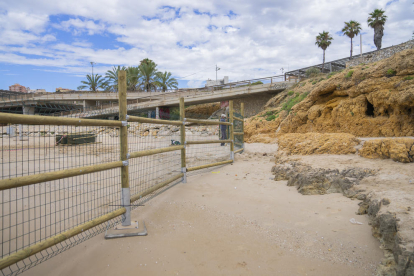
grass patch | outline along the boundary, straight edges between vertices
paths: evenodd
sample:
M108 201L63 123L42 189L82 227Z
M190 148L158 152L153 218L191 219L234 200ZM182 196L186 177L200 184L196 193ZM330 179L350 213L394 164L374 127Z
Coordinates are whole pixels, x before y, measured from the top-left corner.
M312 85L314 85L318 82L316 80L312 82Z
M289 113L293 106L300 102L304 99L306 98L309 93L310 92L305 92L305 93L297 95L293 98L289 99L288 101L284 103L281 110L287 110Z
M345 76L346 80L347 79L351 78L354 72L354 70L352 70L348 71L348 72Z
M412 76L407 76L403 78L405 79L403 80L410 80L414 79L414 77Z
M391 68L387 70L386 73L387 76L395 76L397 72L393 69L392 70Z
M294 93L294 91L289 91L287 94L290 96L292 96Z
M275 115L271 115L267 117L266 120L267 121L271 121L276 119L276 116Z

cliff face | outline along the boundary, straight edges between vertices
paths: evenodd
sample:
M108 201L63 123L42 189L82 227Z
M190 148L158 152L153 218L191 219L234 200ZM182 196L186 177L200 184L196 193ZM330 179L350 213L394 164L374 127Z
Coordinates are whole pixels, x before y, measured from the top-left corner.
M334 133L348 133L358 136L372 137L381 136L414 136L414 50L406 50L380 62L367 65L360 65L356 67L347 69L324 80L306 80L305 84L301 83L293 90L300 93L313 86L308 96L301 102L295 105L287 117L281 122L279 133L300 133L311 132Z
M317 132L322 133L347 133L362 137L397 137L414 135L414 50L410 49L396 54L389 58L376 63L349 68L339 73L316 77L299 83L289 91L284 91L268 101L264 111L246 121L245 138L246 142L255 142L255 136L268 135L273 138L276 134Z

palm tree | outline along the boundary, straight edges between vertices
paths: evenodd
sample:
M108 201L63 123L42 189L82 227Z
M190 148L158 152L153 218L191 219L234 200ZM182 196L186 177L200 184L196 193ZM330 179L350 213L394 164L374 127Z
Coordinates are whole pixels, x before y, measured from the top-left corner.
M116 66L118 67L113 66L112 70L108 70L105 75L110 91L114 92L118 91L118 74L120 70L126 70L125 66Z
M81 83L85 85L82 85L77 87L78 90L82 90L86 88L87 88L91 91L95 91L94 92L98 91L99 88L105 90L106 90L108 86L108 82L100 75L96 74L94 75L90 75L88 74L86 75L87 81L81 81Z
M156 88L155 82L155 78L157 71L157 65L153 61L148 59L144 59L141 63L139 67L139 71L142 76L142 83L144 90L148 92Z
M325 51L330 44L333 39L329 34L329 32L322 31L324 32L320 33L319 34L316 38L316 40L315 44L320 48L323 50L323 60L322 73L324 69L325 57Z
M158 72L157 71L155 80L156 85L160 87L164 93L168 88L173 88L177 89L178 87L178 83L176 79L171 77L171 72L167 72L165 71L164 73L160 72Z
M349 37L351 40L350 58L352 59L353 46L352 39L359 34L361 30L360 23L356 21L352 20L348 22L343 22L345 23L345 27L342 30L343 34Z
M384 27L383 27L386 21L387 17L387 16L383 14L386 12L381 9L375 9L374 12L370 13L370 17L368 19L368 26L374 29L374 44L376 45L377 49L377 50L381 49L382 39L383 35Z
M127 86L129 91L134 91L138 90L139 86L142 76L140 72L139 67L135 67L131 66L133 67L129 67L126 69L127 73Z

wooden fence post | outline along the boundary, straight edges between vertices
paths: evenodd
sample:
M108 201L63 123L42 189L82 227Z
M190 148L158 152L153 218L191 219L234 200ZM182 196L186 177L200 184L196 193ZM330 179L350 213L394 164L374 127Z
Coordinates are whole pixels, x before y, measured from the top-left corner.
M230 128L230 137L229 137L232 142L230 145L230 160L231 158L234 162L234 124L233 113L234 111L233 106L233 102L231 99L229 102L229 122L231 123Z
M184 97L183 99L181 96L179 105L180 111L180 120L182 121L182 125L180 127L180 144L185 146L183 147L185 148L181 149L181 165L183 176L183 183L185 183L187 182L186 175L187 170L186 167L186 162L185 135L185 108Z
M126 208L125 218L122 223L123 226L130 226L131 224L130 190L129 183L128 156L127 158L128 150L128 138L127 115L127 97L126 93L127 89L126 74L126 70L120 70L118 74L119 112L119 120L122 121L122 125L120 128L120 150L121 154L120 158L124 165L121 168L121 182L122 186L121 195L122 206Z
M244 142L244 104L242 101L241 106L241 111L242 121L243 119L242 124L242 132L243 130L242 140L243 150L245 149Z

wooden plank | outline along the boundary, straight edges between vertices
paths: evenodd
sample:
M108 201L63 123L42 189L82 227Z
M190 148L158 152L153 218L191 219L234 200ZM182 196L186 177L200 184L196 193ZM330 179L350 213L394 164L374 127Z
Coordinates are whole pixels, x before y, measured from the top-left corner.
M40 252L52 246L62 242L81 233L98 225L116 217L125 213L127 209L121 208L117 210L97 218L61 233L31 246L18 251L0 260L0 270L6 268Z
M240 148L242 149L237 150L234 152L235 154L243 151L244 149L245 148Z
M233 119L238 121L243 122L243 119L242 119L235 117Z
M84 126L107 126L118 127L122 125L121 121L111 120L86 119L69 118L63 117L40 116L38 115L27 115L4 113L0 113L0 123L24 124L33 125L61 125Z
M147 150L130 153L130 158L134 158L152 155L162 153L179 150L185 149L184 148L183 144L178 146L173 146L157 149Z
M231 123L227 122L214 121L210 120L202 120L186 118L185 121L188 122L201 124L206 125L231 125Z
M216 166L223 165L231 163L233 163L233 160L226 160L228 161L224 161L210 164L206 165L192 167L187 169L187 171L193 171L202 169L211 167Z
M182 121L175 121L156 119L139 117L135 116L129 116L128 121L131 122L147 123L152 124L158 124L175 125L179 125L179 126L183 124Z
M234 135L244 135L244 132L234 132Z
M0 180L0 190L4 190L14 188L55 180L76 176L117 168L123 166L122 161L113 162L95 165L81 167L50 172L32 175L30 175Z
M202 144L219 143L233 143L233 141L231 140L202 140L198 141L188 141L185 143L189 145L194 144Z
M130 202L132 203L139 199L148 195L165 186L178 179L183 177L184 175L185 174L181 173L168 179L142 192L131 197Z

